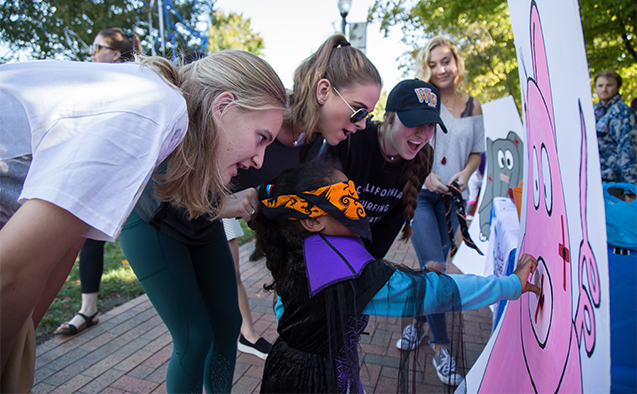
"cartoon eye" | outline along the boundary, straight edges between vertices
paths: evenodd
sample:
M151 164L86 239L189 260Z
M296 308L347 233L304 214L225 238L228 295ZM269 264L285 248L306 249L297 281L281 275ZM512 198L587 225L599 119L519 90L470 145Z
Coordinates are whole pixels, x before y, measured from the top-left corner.
M539 168L536 148L534 146L532 157L532 169L533 191L533 198L534 206L536 210L539 208L540 192Z
M512 170L514 164L513 157L511 151L507 149L504 156L505 158L505 163L508 170Z
M541 151L542 158L541 162L542 166L542 173L545 203L547 211L550 217L552 210L552 184L550 164L546 148L543 144Z
M501 170L502 169L503 169L505 165L505 156L503 151L502 150L498 150L497 155L497 162Z

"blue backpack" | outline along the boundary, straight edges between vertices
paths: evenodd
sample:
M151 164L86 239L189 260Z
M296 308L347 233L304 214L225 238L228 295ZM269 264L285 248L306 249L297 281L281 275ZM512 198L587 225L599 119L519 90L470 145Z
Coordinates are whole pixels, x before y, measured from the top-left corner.
M609 245L627 249L637 250L637 186L629 183L610 182L603 184L603 194L605 205L605 209L607 233L607 241Z

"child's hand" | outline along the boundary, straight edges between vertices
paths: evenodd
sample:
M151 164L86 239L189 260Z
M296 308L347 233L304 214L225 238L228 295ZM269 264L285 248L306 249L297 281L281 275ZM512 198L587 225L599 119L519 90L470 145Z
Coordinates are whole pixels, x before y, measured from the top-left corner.
M522 285L522 294L527 292L531 292L535 293L539 298L540 294L540 288L534 284L530 283L528 280L530 274L534 273L537 267L538 263L536 259L532 256L526 253L522 255L518 261L517 267L513 274L518 276Z

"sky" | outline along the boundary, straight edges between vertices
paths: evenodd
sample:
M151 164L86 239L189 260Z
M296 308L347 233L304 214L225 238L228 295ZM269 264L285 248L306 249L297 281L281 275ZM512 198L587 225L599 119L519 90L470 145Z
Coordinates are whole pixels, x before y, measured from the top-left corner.
M320 0L316 1L298 0L216 0L216 9L225 13L234 12L251 19L251 28L263 38L265 47L263 54L264 59L269 62L278 74L286 87L291 89L293 72L300 63L314 52L330 36L341 31L341 18L337 4L339 0ZM387 38L379 30L379 22L367 25L367 43L366 54L378 69L383 80L383 90L388 92L396 83L405 78L413 78L413 74L403 76L398 67L398 58L412 48L400 42L402 35L399 28L393 28ZM369 8L373 5L374 0L352 0L352 5L346 22L365 22ZM8 51L7 46L0 42L0 54ZM26 56L21 56L20 60L27 60Z
M242 13L244 18L250 18L252 30L260 34L264 41L263 57L276 70L287 89L292 87L292 79L294 70L303 60L309 56L330 36L341 31L341 18L336 0L307 1L303 0L217 0L216 5L217 10L227 13L231 12ZM367 56L378 69L383 80L383 90L388 91L398 82L404 78L398 67L398 58L411 48L400 42L401 34L400 29L393 29L387 39L379 30L379 23L374 23L367 26ZM352 5L346 22L364 22L369 8L373 5L374 0L352 0Z

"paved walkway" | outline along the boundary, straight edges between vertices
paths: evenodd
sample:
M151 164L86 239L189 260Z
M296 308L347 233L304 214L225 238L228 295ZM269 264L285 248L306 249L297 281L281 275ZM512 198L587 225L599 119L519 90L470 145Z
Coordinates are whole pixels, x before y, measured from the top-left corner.
M34 393L103 393L107 394L128 393L165 393L165 373L172 350L172 338L146 296L144 295L100 316L100 323L73 337L57 336L37 347ZM401 334L401 324L398 318L373 317L367 330L371 334L361 339L361 359L365 361L366 367L362 369L362 379L366 393L382 393L395 392L399 352L395 345ZM254 245L250 243L240 247L242 278L247 290L256 331L272 343L277 338L275 317L272 309L273 295L263 290L263 284L269 281L269 275L263 259L255 263L247 261ZM490 336L492 315L490 309L486 307L478 310L463 312L465 349L467 366L473 365ZM264 361L252 355L238 352L232 393L254 393L259 391ZM427 346L422 346L420 352L425 368L423 392L444 392L444 386L438 379L432 363L433 351ZM417 258L410 242L406 243L396 240L386 259L412 266L417 265ZM449 273L459 273L455 267L450 266Z

